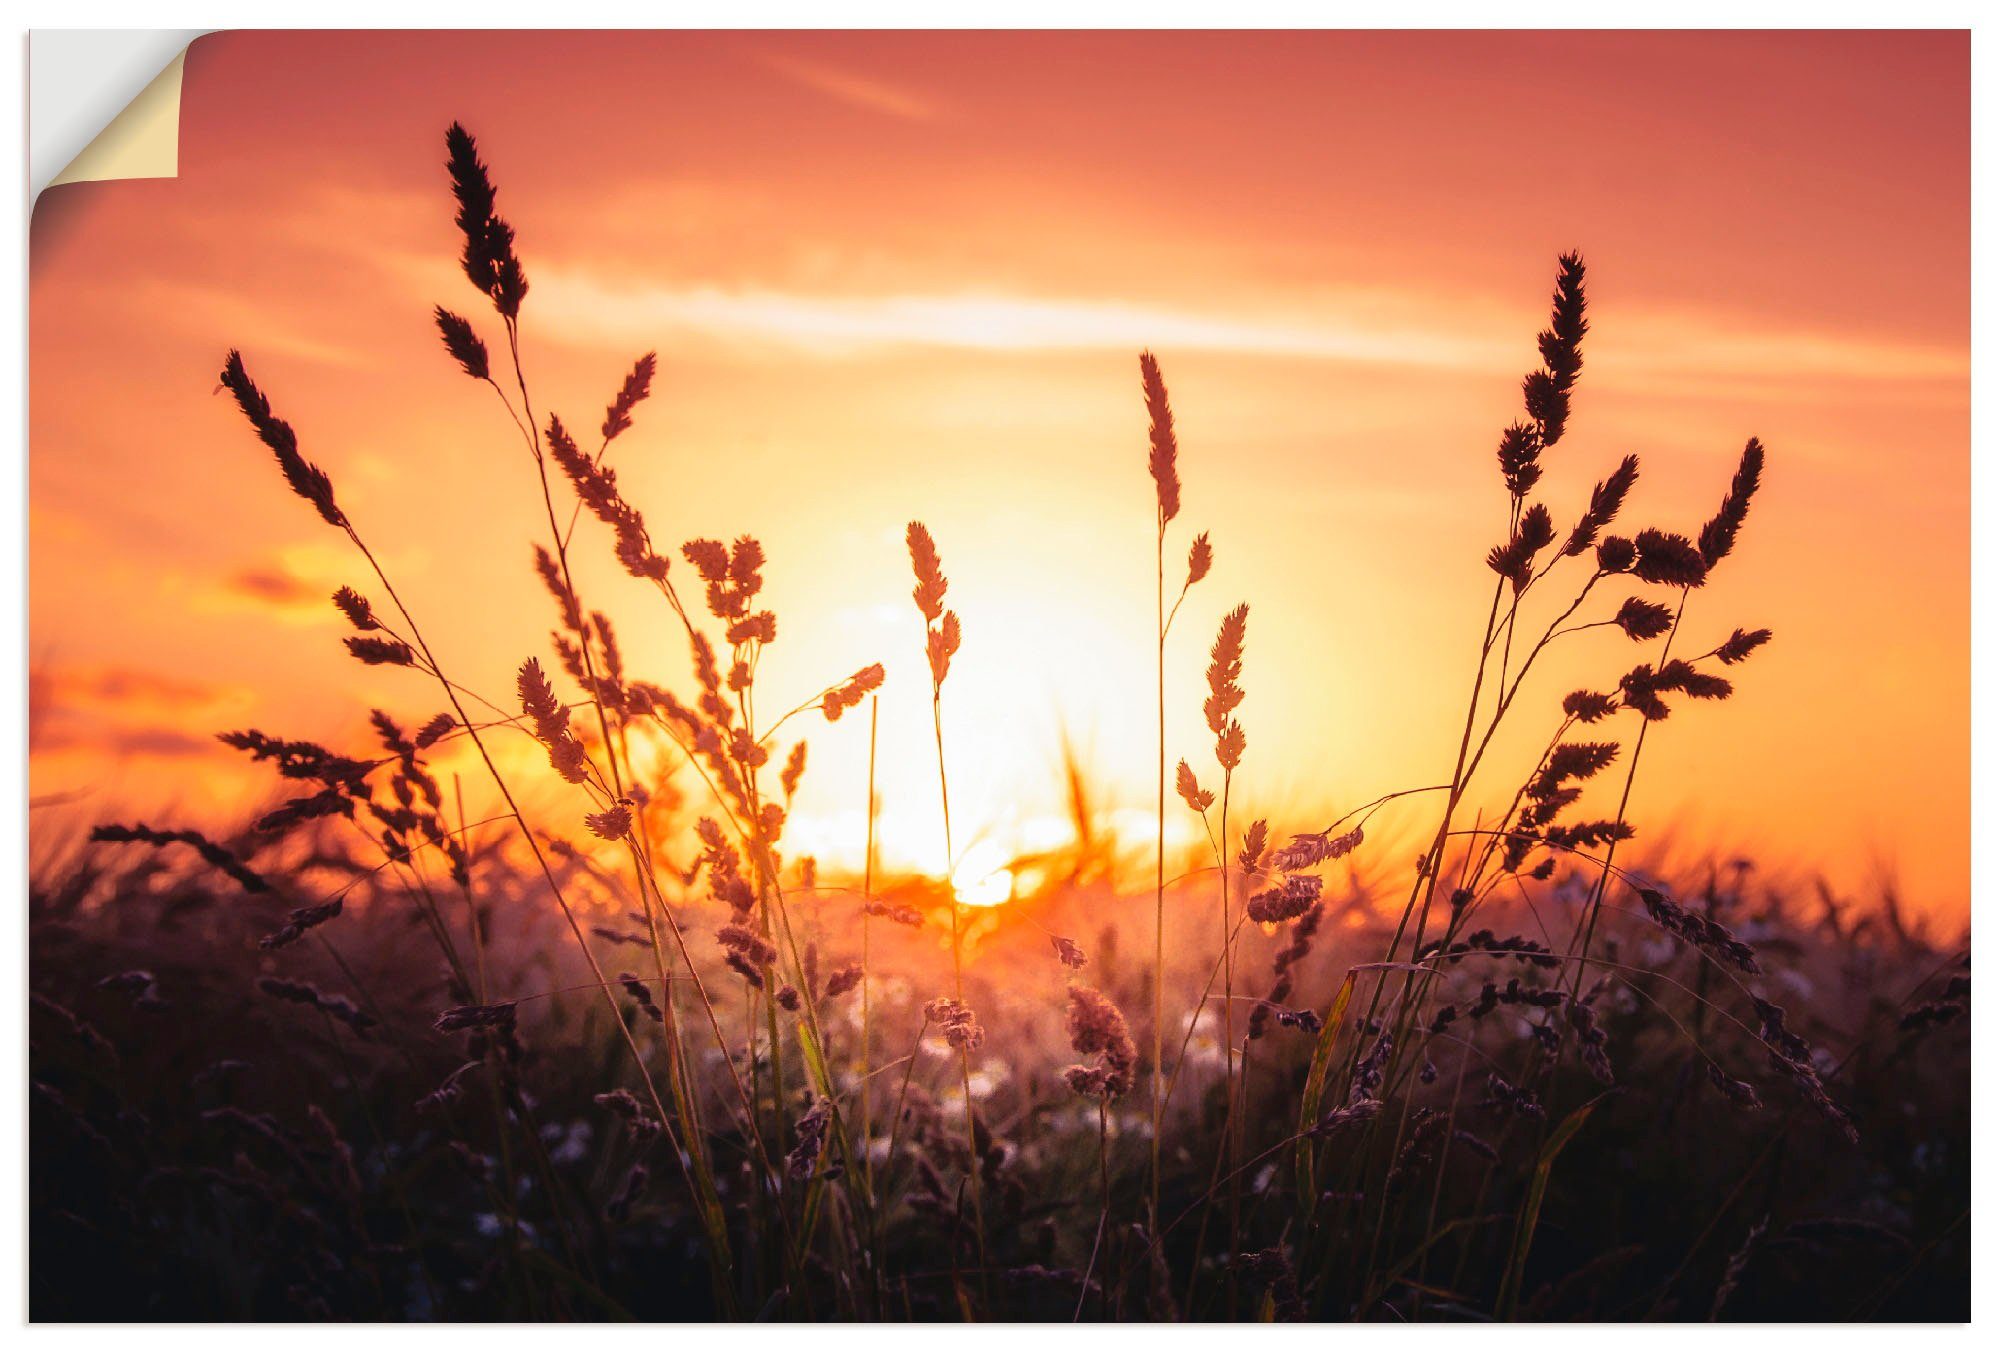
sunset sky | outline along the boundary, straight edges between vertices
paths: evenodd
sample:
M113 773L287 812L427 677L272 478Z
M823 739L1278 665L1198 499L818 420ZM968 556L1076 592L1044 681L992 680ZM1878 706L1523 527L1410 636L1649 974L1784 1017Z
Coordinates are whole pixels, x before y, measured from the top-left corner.
M1563 524L1625 452L1644 466L1622 525L1698 530L1753 433L1772 458L1740 545L1687 609L1697 652L1741 626L1776 630L1725 704L1685 708L1650 734L1633 810L1643 840L1866 888L1887 874L1928 911L1962 919L1968 892L1968 43L1962 34L243 34L204 37L186 59L178 179L56 187L40 198L32 234L30 663L38 830L126 811L226 823L271 792L208 733L241 726L359 746L371 705L422 720L439 702L421 676L350 663L328 592L366 579L343 541L290 494L215 379L236 345L461 679L500 701L555 619L529 568L541 510L533 469L502 409L439 351L428 310L443 302L498 338L498 324L460 274L440 134L456 118L478 135L530 276L523 341L538 408L589 428L638 353L658 348L661 375L614 461L659 541L757 534L780 635L758 677L780 704L881 659L883 847L895 864L939 864L929 694L902 526L920 516L936 534L967 636L944 695L958 843L1000 857L1060 833L1062 739L1072 741L1120 831L1152 829L1153 504L1135 354L1158 353L1178 412L1186 502L1172 548L1210 530L1218 563L1179 618L1169 654L1170 756L1211 764L1200 716L1204 654L1223 610L1250 602L1242 800L1286 830L1449 773L1506 508L1492 450L1518 405L1560 251L1587 257L1592 325L1573 419L1539 493ZM813 734L793 845L843 862L858 846L867 757L866 713ZM1481 798L1504 801L1555 724L1560 696L1654 655L1597 629L1529 686ZM658 598L619 572L598 525L577 531L585 600L613 613L633 667L685 691L685 649ZM523 754L539 822L581 835L575 799Z

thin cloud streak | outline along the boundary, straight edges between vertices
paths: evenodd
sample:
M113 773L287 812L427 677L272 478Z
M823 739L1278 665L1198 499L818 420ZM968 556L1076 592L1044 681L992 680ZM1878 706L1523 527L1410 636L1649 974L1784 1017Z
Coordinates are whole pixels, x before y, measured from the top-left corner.
M911 121L931 121L939 115L936 105L921 97L891 85L824 64L772 52L757 53L759 63L789 80L851 106Z
M729 341L786 346L826 357L847 357L893 348L930 347L993 351L1133 350L1150 345L1196 350L1442 367L1486 366L1505 357L1500 347L1442 334L1326 322L1296 323L1280 319L1245 320L1117 301L1054 299L977 292L850 297L813 296L756 288L731 289L715 286L613 288L583 274L544 269L537 280L540 322L574 341L627 343L648 335L664 340L680 332Z
M1147 347L1411 367L1478 370L1508 367L1519 360L1518 342L1481 342L1450 333L1350 318L1224 315L1120 301L1033 297L980 292L841 297L712 285L612 287L583 272L544 269L537 279L538 318L559 336L585 344L670 341L677 336L785 347L831 359L922 347L1003 352L1129 350ZM1632 384L1696 375L1777 381L1964 382L1969 370L1963 349L1801 331L1724 329L1703 318L1678 314L1626 315L1623 341L1594 361L1601 376Z

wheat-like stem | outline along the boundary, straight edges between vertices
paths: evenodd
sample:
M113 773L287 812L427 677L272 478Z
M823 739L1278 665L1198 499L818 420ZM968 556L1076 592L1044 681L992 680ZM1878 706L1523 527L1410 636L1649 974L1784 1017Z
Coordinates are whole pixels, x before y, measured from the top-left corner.
M1151 1103L1149 1220L1156 1225L1159 1211L1162 1160L1164 991L1165 977L1164 934L1166 743L1165 657L1167 622L1164 612L1164 543L1167 524L1163 507L1157 510L1156 556L1157 696L1158 739L1157 748L1156 877L1152 1017L1153 1053L1150 1085Z
M1223 1012L1225 1061L1223 1147L1230 1169L1231 1240L1237 1236L1240 1217L1240 1179L1236 1169L1237 1152L1236 1073L1234 1026L1234 972L1233 955L1235 927L1232 923L1229 857L1229 818L1233 771L1225 769L1220 800L1218 867L1220 882L1223 977ZM1236 1313L1236 1282L1228 1283L1228 1306L1231 1319Z
M871 929L875 852L877 743L880 696L871 696L862 916L861 1028L858 1087L861 1111L860 1142L864 1179L871 1202L880 1207L876 1196L872 1146L872 989ZM871 1276L879 1284L880 1265L876 1250L880 1240L875 1227L875 1210L871 1210L868 1262Z
M941 719L941 683L934 683L933 716L938 765L945 852L944 880L952 924L951 942L955 999L964 1002L963 964L962 903L956 891L948 783ZM966 1187L972 1204L975 1235L981 1269L986 1267L984 1224L979 1175L979 1156L973 1119L974 1109L969 1070L970 1048L962 1046L959 1050L969 1163Z

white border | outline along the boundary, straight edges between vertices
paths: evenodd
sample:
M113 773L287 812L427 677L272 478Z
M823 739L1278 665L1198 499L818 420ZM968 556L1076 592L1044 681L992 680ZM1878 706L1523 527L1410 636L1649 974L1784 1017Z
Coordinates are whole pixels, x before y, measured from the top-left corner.
M2000 875L1988 842L2000 843L1993 779L2000 730L1987 699L1995 687L2000 556L1981 528L2000 529L2000 495L1990 409L1995 370L1988 342L1997 294L1979 227L1992 228L1996 100L1979 77L1992 72L1993 34L1977 24L1983 7L1967 3L1729 3L1627 4L1610 13L1602 3L1338 5L1241 0L1219 5L962 0L952 5L848 1L837 6L758 0L728 5L573 1L558 8L499 0L476 7L401 0L296 3L279 10L267 3L25 2L17 12L38 26L335 27L543 27L559 16L577 27L955 27L1830 28L1969 28L1973 30L1973 598L1973 910L1982 915ZM5 281L16 322L0 330L0 364L20 410L0 438L0 482L20 486L0 497L0 593L22 605L12 623L0 627L8 715L0 720L0 757L15 769L0 781L0 861L18 899L25 879L26 545L25 192L22 207L2 224L14 263ZM0 1228L0 1268L17 1275L0 1283L6 1322L25 1321L25 948L10 967L19 979L0 1007L0 1038L8 1068L0 1087L0 1191L10 1223ZM1512 1347L1605 1337L1593 1327L1448 1330L1435 1326L1383 1334L1381 1325L1344 1330L1308 1326L1250 1331L1263 1347L1299 1348L1357 1336ZM811 1334L746 1327L715 1332L739 1349L810 1335L819 1346L915 1344L949 1337L960 1348L994 1348L1021 1335L1006 1326L955 1329L827 1326ZM1216 1335L1212 1328L1038 1329L1033 1336L1081 1347L1138 1339L1191 1346ZM396 1340L477 1338L486 1349L587 1335L489 1326L436 1332L390 1327L370 1334ZM266 1329L202 1328L149 1330L146 1340L168 1349L271 1337ZM0 63L0 117L22 117L24 60ZM1990 1311L1991 1250L1975 1244L1974 1328ZM1723 1325L1698 1336L1738 1346L1773 1336L1757 1328ZM1897 1339L1963 1343L1969 1328L1898 1328ZM1808 1336L1836 1345L1883 1337L1875 1328L1817 1328ZM1 139L15 183L26 184L19 129ZM1993 1196L1988 1167L1974 1173L1974 1228ZM1975 1129L1991 1099L1983 1060L1974 1084ZM36 1328L37 1341L103 1337L98 1330ZM1690 1334L1663 1325L1619 1331L1648 1341ZM285 1336L313 1342L353 1336L347 1331L300 1329ZM1983 1002L1973 1009L1979 1046L1991 1044ZM7 942L21 943L22 908L15 907Z

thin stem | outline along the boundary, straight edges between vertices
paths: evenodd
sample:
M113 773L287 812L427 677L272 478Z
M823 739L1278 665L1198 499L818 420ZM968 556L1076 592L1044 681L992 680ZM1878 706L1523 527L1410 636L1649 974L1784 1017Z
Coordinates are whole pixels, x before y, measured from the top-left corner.
M1152 1012L1153 1050L1151 1083L1150 1196L1149 1218L1157 1224L1161 1184L1161 1134L1163 1110L1164 958L1164 834L1166 773L1164 660L1168 620L1164 617L1164 538L1166 523L1163 509L1155 508L1159 519L1156 540L1157 707L1158 721L1155 939Z
M1099 1134L1098 1157L1102 1200L1100 1214L1091 1252L1080 1286L1079 1299L1071 1322L1080 1319L1084 1305L1088 1298L1092 1277L1108 1226L1111 1209L1111 1195L1108 1159L1108 1095L1100 1093L1098 1097ZM1103 1283L1099 1285L1103 1293L1104 1317L1109 1320L1109 1283Z
M861 1133L864 1175L872 1196L874 1183L872 1158L867 1145L872 1139L872 1095L870 1091L870 1064L872 1053L872 1023L870 903L873 899L873 874L875 851L877 737L879 707L879 696L870 696L870 725L862 918L862 975L861 988L862 1022L860 1048Z
M1238 1153L1236 1137L1236 1089L1233 980L1233 941L1235 936L1231 911L1228 825L1233 771L1225 768L1220 811L1220 840L1217 851L1220 885L1224 987L1223 1009L1225 1065L1223 1139L1223 1151L1230 1163L1231 1242L1235 1241L1240 1218L1240 1188L1237 1175L1233 1172ZM1228 1306L1230 1317L1235 1318L1237 1283L1228 1284Z
M952 923L952 951L955 1000L964 1003L961 905L953 877L954 861L945 755L941 719L941 681L933 681L933 719L938 763L946 864L944 880ZM969 1070L970 1048L960 1046L960 1056L968 1151L967 1188L971 1199L977 1247L982 1270L986 1265L985 1240L979 1178L980 1164Z

